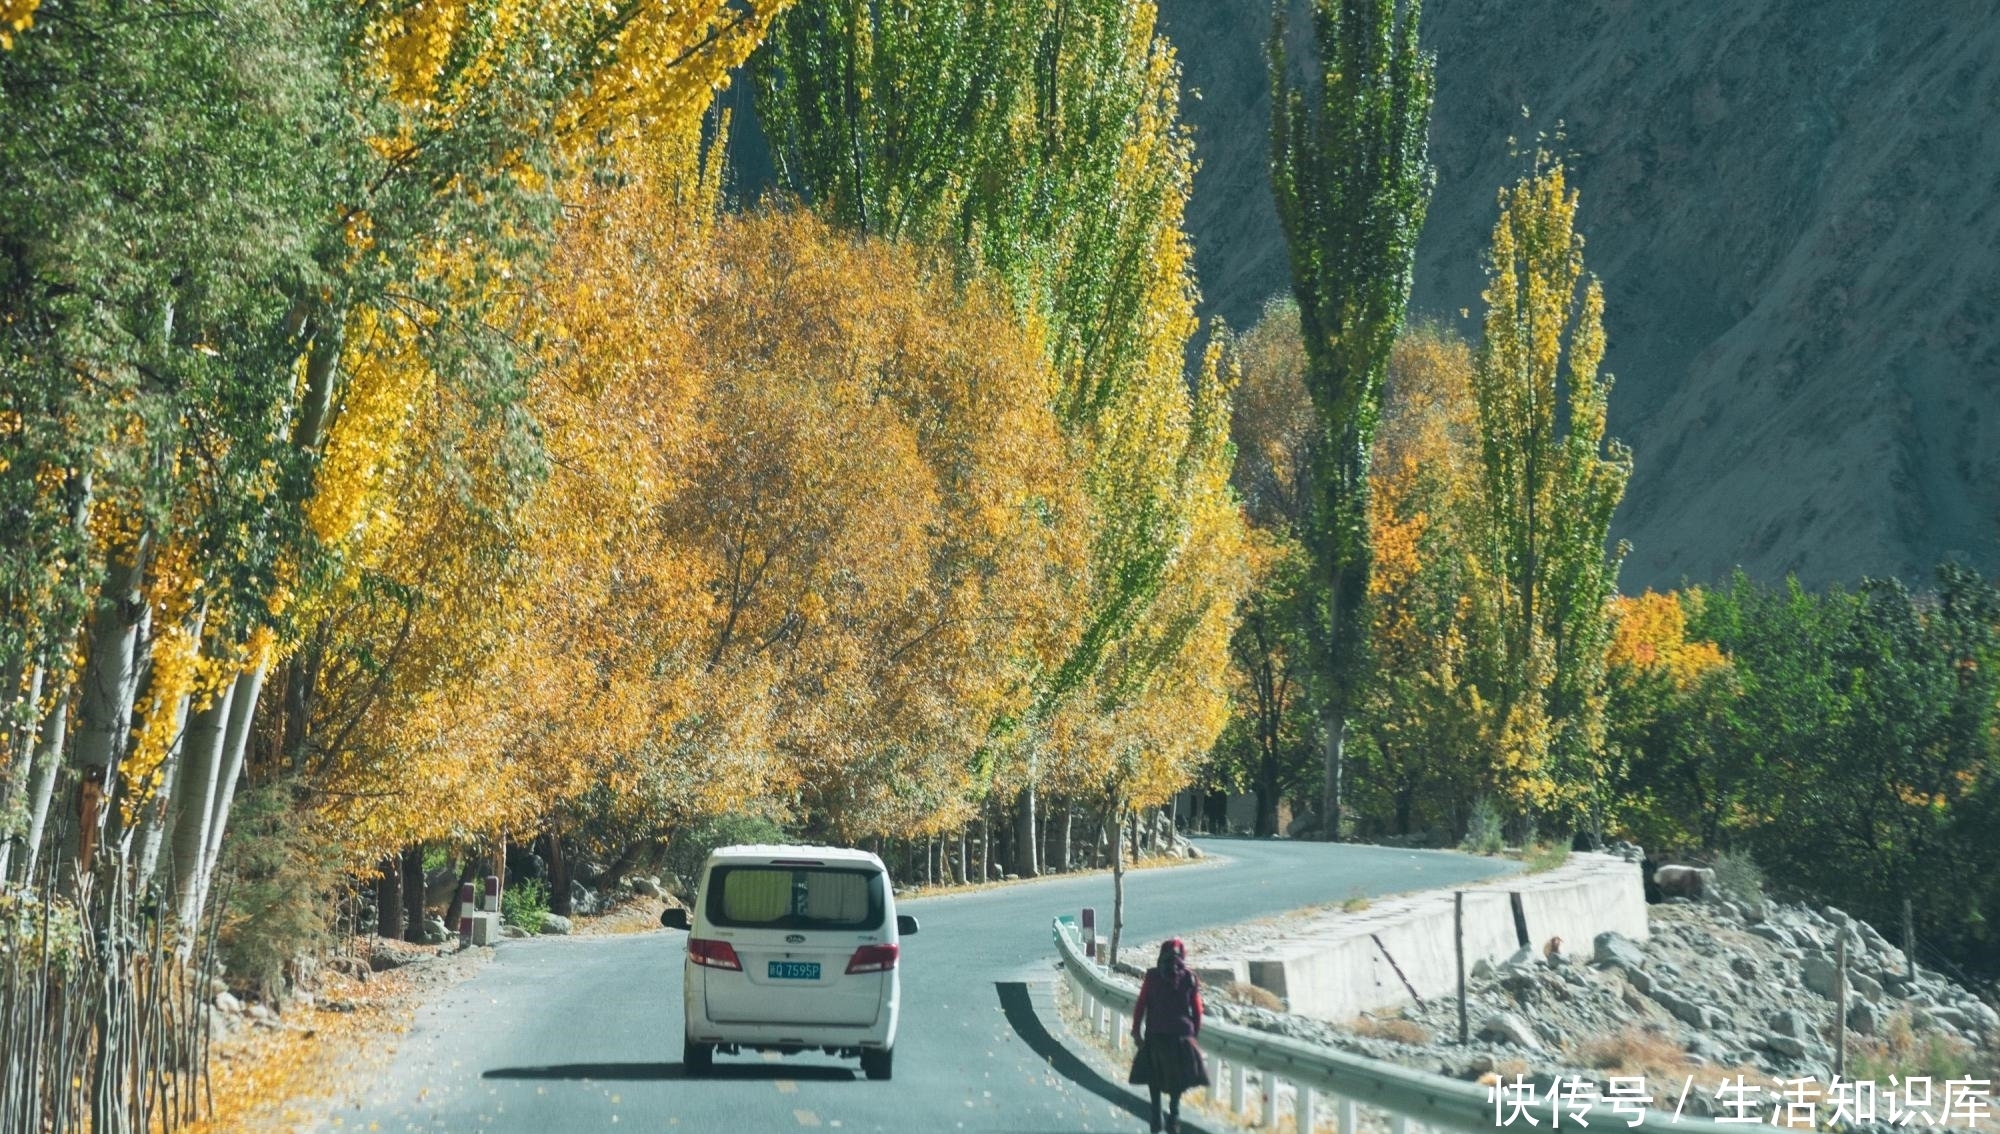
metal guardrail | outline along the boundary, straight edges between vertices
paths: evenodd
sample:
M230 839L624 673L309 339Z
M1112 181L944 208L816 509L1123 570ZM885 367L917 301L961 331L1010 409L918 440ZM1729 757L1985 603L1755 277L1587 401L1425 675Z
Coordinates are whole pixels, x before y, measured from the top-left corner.
M1250 1096L1249 1073L1258 1073L1259 1125L1276 1126L1279 1108L1278 1083L1290 1083L1294 1087L1293 1112L1298 1132L1312 1131L1318 1096L1327 1095L1336 1112L1340 1134L1357 1134L1360 1107L1386 1114L1392 1134L1411 1134L1412 1128L1485 1134L1503 1126L1548 1131L1577 1126L1614 1131L1634 1128L1666 1134L1731 1134L1738 1126L1651 1110L1611 1113L1608 1098L1599 1100L1582 1123L1571 1107L1545 1097L1516 1109L1512 1098L1506 1102L1504 1125L1489 1088L1219 1021L1207 1021L1202 1026L1200 1042L1211 1063L1212 1092L1226 1092L1231 1113L1242 1119ZM1064 972L1092 1030L1111 1039L1115 1049L1124 1049L1138 989L1087 956L1071 919L1057 917L1052 928Z

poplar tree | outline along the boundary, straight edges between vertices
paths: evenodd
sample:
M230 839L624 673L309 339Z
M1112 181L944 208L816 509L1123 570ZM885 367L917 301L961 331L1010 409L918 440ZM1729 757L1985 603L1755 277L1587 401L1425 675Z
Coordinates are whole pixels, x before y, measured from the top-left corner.
M1110 714L1174 655L1120 648L1137 638L1188 546L1202 502L1202 457L1227 427L1227 415L1200 411L1221 378L1205 367L1191 396L1184 376L1186 345L1196 328L1191 250L1181 224L1193 172L1191 137L1179 117L1179 68L1171 46L1155 32L1155 5L1124 0L1075 0L1043 6L984 0L911 0L893 5L831 0L794 8L775 24L759 68L759 108L782 179L796 193L848 227L930 245L957 259L962 274L999 279L1025 321L1043 333L1057 381L1050 400L1067 437L1089 454L1087 484L1096 517L1093 551L1077 646L1036 675L1034 701L1024 716L996 721L994 748L1022 753L1015 871L1037 874L1034 807L1041 753L1059 711L1078 697L1098 696Z
M1607 649L1612 627L1610 603L1624 549L1608 545L1608 526L1630 476L1630 450L1604 437L1611 376L1599 372L1604 350L1602 287L1583 270L1583 237L1574 230L1578 196L1567 187L1562 163L1540 153L1530 174L1502 193L1490 253L1483 339L1472 376L1481 436L1482 500L1477 553L1495 626L1498 676L1492 698L1498 720L1499 787L1525 812L1571 822L1600 816Z
M1371 569L1368 471L1389 356L1404 319L1412 282L1413 258L1435 179L1426 144L1434 87L1434 57L1418 47L1420 4L1415 0L1313 0L1313 56L1305 82L1296 81L1285 51L1286 23L1281 5L1271 41L1273 187L1290 254L1292 280L1307 357L1306 382L1320 420L1313 461L1315 508L1306 541L1315 561L1315 587L1324 590L1311 622L1321 668L1318 712L1323 770L1321 829L1330 840L1340 835L1345 744L1367 671L1365 606Z

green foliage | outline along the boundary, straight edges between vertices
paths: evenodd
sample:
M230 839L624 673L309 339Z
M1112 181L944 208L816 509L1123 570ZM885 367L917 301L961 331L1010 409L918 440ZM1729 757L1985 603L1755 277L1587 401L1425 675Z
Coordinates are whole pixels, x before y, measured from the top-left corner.
M540 932L549 911L549 892L546 884L541 879L528 879L507 888L502 895L502 912L504 921L518 927L531 935Z
M685 897L699 882L698 873L707 856L720 847L742 844L779 844L787 839L782 828L765 816L731 813L706 819L681 829L668 843L663 862L664 869L677 880Z
M1995 731L2000 689L2000 591L1965 568L1946 564L1929 592L1915 593L1894 580L1866 580L1857 591L1807 592L1795 582L1768 588L1739 574L1726 585L1686 595L1688 638L1715 642L1730 662L1682 697L1641 689L1626 696L1617 714L1627 763L1619 792L1621 824L1653 846L1723 846L1753 856L1771 875L1882 926L1899 923L1903 898L1911 898L1920 942L1989 973L2000 951L1992 917L2000 902L1999 778Z
M237 796L219 867L218 893L227 895L218 938L226 970L239 983L272 1000L283 997L296 960L322 952L331 940L335 890L341 880L342 853L334 838L296 810L293 785L280 781L248 789Z
M1466 833L1460 847L1468 852L1489 855L1498 853L1505 848L1502 813L1499 808L1490 797L1481 795L1474 800L1468 820Z
M1724 896L1748 906L1761 906L1765 900L1765 875L1749 853L1733 850L1727 850L1718 854L1712 863L1717 887Z
M1306 544L1316 564L1315 597L1324 607L1311 622L1320 638L1322 697L1320 716L1330 753L1323 801L1338 821L1341 748L1367 666L1365 617L1372 558L1368 475L1386 368L1408 304L1414 255L1435 179L1426 146L1434 85L1434 58L1419 47L1419 4L1393 0L1315 0L1312 72L1309 81L1296 83L1285 54L1283 5L1271 41L1273 184L1290 256L1292 283L1307 360L1306 384L1320 421L1312 468L1316 503Z

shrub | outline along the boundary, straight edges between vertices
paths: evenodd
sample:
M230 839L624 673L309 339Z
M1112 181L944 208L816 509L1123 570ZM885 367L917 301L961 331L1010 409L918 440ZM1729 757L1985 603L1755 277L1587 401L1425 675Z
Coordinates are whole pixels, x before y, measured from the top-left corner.
M1756 906L1762 905L1765 900L1765 879L1762 871L1747 853L1727 850L1717 854L1713 864L1717 889L1726 897L1739 903Z
M339 845L321 825L295 806L292 786L285 781L253 787L237 796L220 862L217 890L227 898L220 912L219 946L226 969L240 984L271 1002L284 997L291 966L299 959L321 954L331 941L336 882L343 877Z
M1488 797L1480 796L1474 800L1468 821L1466 836L1460 847L1468 852L1482 854L1496 854L1504 848L1503 823L1498 807Z
M1382 1039L1414 1046L1427 1046L1434 1040L1432 1034L1417 1022L1401 1017L1377 1018L1362 1015L1350 1027L1355 1034L1365 1037Z
M540 932L549 911L549 893L546 883L539 879L527 879L506 889L501 897L503 920L532 935Z

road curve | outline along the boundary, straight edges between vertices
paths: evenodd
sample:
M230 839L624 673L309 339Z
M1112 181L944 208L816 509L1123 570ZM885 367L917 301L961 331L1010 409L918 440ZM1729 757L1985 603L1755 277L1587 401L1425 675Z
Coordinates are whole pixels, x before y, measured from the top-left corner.
M1042 1029L1053 1024L1034 1004L1052 976L1049 919L1087 904L1109 909L1110 876L1095 875L898 903L923 921L921 934L904 940L902 1018L892 1082L866 1082L855 1063L816 1055L719 1057L712 1077L686 1080L680 1065L681 934L667 931L619 937L547 938L504 943L490 965L423 1008L388 1066L360 1097L317 1111L308 1129L458 1132L681 1131L739 1134L820 1128L862 1132L1029 1132L1057 1134L1145 1129L1127 1092L1073 1059ZM1495 875L1513 864L1447 853L1276 841L1202 840L1210 858L1197 865L1128 874L1128 936L1137 941L1351 897L1441 887Z

